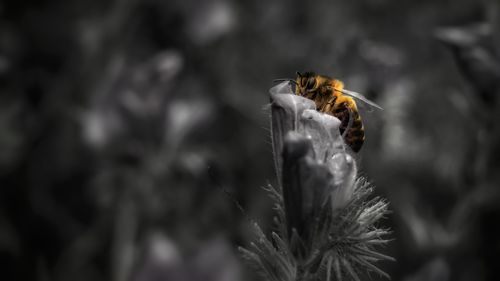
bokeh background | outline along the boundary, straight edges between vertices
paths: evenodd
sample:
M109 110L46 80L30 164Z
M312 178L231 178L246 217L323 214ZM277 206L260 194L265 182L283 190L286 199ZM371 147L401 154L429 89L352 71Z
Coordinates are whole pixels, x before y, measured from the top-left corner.
M269 131L268 91L274 78L293 77L296 71L311 70L342 79L348 88L362 93L384 107L385 111L363 111L367 140L359 156L360 172L375 184L378 194L389 199L392 212L382 224L393 229L393 242L382 251L398 260L379 265L397 281L498 280L500 245L500 103L500 2L469 0L260 1L194 0L96 0L12 1L0 2L0 280L216 281L260 280L240 259L236 246L248 244L252 236L249 220L256 220L267 230L271 230L272 204L261 186L275 182Z

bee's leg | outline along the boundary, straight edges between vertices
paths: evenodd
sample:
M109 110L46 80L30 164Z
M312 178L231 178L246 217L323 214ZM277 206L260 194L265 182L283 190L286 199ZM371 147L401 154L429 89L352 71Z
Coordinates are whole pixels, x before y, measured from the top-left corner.
M331 114L331 111L332 113L336 98L337 97L333 96L324 104L323 108L319 109L323 112L326 112Z
M346 107L346 109L349 113L349 116L348 123L343 133L342 134L342 138L346 139L345 138L349 132L353 124L353 114L352 110L348 107Z

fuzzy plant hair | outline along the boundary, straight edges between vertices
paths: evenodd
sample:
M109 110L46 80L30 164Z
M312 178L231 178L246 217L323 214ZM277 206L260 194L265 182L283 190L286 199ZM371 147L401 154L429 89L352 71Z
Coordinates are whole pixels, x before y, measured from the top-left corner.
M246 248L239 247L243 257L261 273L265 280L277 281L338 280L361 280L371 272L390 278L388 274L374 264L381 260L393 260L393 258L378 252L375 247L389 242L384 238L390 231L377 227L377 221L387 214L387 202L381 198L371 196L374 187L357 174L356 160L352 157L339 132L340 121L333 116L316 111L314 102L310 100L293 94L290 84L285 82L271 88L271 128L275 163L278 183L276 187L269 185L267 189L275 204L276 215L275 220L277 230L265 235L257 223L253 223L257 238Z

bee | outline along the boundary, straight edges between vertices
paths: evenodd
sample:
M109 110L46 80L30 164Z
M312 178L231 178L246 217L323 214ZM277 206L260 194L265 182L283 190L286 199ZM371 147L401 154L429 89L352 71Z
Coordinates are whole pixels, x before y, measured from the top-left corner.
M359 152L364 142L365 138L364 127L362 119L359 113L356 101L361 101L372 107L383 110L380 106L369 100L361 94L344 89L344 85L342 81L329 77L315 74L314 72L307 72L302 74L298 71L296 80L286 79L280 79L275 81L281 81L286 80L295 84L295 92L296 94L312 100L315 102L317 110L324 113L332 115L339 119L341 122L339 129L342 136L347 145L355 152Z

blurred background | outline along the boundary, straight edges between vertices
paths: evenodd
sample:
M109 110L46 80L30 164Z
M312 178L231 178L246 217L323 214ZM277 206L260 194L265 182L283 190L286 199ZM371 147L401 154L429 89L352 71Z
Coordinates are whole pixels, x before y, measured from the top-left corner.
M396 280L498 280L500 245L500 103L500 2L496 0L425 1L393 0L336 1L120 0L13 1L0 2L0 280L216 281L260 280L239 258L236 246L248 244L252 236L249 220L256 219L268 232L271 228L272 204L262 186L275 181L269 131L268 92L274 78L294 77L296 71L310 70L344 80L348 89L360 92L383 107L385 111L361 112L365 121L366 142L359 155L360 172L375 184L378 194L389 199L392 213L382 224L393 229L393 241L382 251L398 260L379 265ZM239 211L237 201L245 211Z

